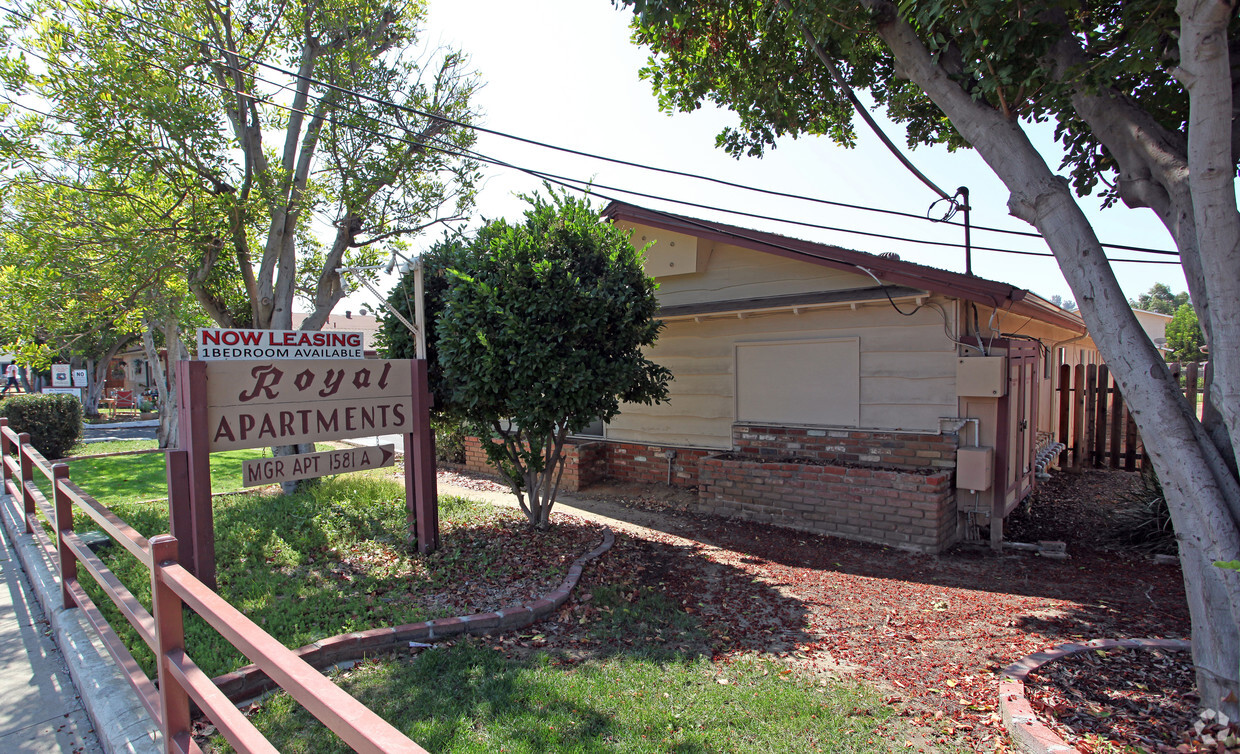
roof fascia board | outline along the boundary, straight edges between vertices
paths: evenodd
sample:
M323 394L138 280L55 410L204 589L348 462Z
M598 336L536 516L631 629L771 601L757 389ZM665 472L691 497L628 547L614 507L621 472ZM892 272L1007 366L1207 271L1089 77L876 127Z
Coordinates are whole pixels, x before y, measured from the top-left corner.
M1085 326L1078 318L1066 312L1051 310L1026 300L1029 291L1008 284L875 255L705 220L696 220L668 213L656 212L614 201L602 214L616 221L625 221L694 236L774 255L847 271L867 270L886 281L1007 310L1080 333L1086 332Z

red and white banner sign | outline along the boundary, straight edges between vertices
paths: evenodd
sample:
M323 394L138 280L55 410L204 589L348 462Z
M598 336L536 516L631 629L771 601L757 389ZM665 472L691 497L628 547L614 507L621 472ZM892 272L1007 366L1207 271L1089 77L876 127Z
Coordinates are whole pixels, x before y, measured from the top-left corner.
M197 332L197 354L199 360L279 360L302 359L364 359L364 340L362 332L346 331L321 331L200 328Z

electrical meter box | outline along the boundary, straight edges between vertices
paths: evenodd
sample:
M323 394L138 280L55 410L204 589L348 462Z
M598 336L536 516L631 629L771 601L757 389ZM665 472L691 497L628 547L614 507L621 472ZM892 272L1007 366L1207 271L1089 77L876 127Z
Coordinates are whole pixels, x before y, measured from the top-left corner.
M994 473L994 449L990 447L966 447L957 449L957 464L956 485L957 489L965 489L977 492L988 490L992 485Z
M963 397L1000 397L1005 394L1006 384L1006 357L958 357L956 380L957 395Z

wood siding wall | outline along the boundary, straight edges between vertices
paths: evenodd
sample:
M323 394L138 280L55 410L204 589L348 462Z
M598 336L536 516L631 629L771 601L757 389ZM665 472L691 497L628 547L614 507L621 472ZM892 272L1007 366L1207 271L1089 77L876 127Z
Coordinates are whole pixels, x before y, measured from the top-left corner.
M748 316L676 320L669 322L649 357L674 372L670 402L655 407L627 403L607 427L607 439L716 448L732 448L732 424L736 421L734 355L736 343L843 337L858 337L860 349L860 428L938 431L939 417L956 415L955 373L956 347L944 334L944 324L939 312L925 307L911 317L903 317L886 302L852 308L846 307ZM787 380L812 379L813 375L788 375ZM943 306L951 318L955 307L944 299Z
M702 253L699 271L692 274L659 276L659 301L665 306L743 299L789 294L869 287L875 285L873 279L859 272L848 272L719 243L714 245L709 255ZM636 225L632 240L641 248L641 238L654 239L667 232ZM699 240L699 244L712 244L706 240Z

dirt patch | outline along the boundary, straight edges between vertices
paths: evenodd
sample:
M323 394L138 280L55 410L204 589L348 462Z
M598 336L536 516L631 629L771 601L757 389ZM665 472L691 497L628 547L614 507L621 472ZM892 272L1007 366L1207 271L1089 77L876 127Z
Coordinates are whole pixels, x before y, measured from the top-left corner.
M1108 513L1137 476L1120 472L1093 472L1077 475L1060 474L1043 486L1029 507L1011 519L1009 539L1065 541L1070 559L1056 562L1028 553L995 555L985 548L961 547L938 557L757 524L688 513L696 499L695 490L634 485L597 486L575 497L617 502L633 511L633 522L658 521L657 529L624 527L608 555L587 567L577 594L555 617L524 634L496 639L509 652L551 650L564 663L643 645L707 654L722 664L754 652L777 658L806 673L824 678L850 673L885 690L886 702L926 733L922 747L992 752L1012 750L997 709L997 673L1005 666L1033 652L1068 642L1100 638L1188 636L1188 619L1179 567L1101 549ZM672 614L664 621L633 625L622 620L624 606L648 599L655 594L676 613L693 618L694 630L685 630Z
M618 504L631 509L650 512L689 513L698 502L698 491L696 486L686 487L613 482L592 485L585 490L573 493L573 498L604 501Z
M1011 541L1034 542L1048 540L1071 542L1075 547L1098 550L1110 548L1110 539L1107 535L1111 528L1117 509L1130 505L1127 501L1139 486L1141 480L1136 472L1096 470L1081 473L1064 472L1053 474L1050 480L1039 483L1036 492L1008 518L1005 528L1005 539Z

